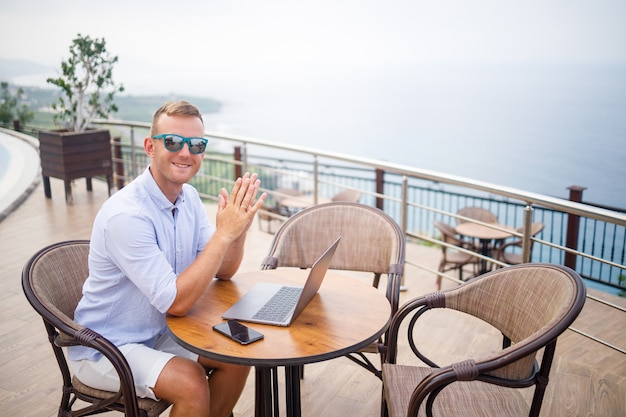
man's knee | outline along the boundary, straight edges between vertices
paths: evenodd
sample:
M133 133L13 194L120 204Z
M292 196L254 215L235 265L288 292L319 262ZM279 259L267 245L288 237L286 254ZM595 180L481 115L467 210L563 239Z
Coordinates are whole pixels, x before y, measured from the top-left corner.
M195 401L198 397L206 397L208 403L209 395L209 391L207 379L206 371L198 362L193 362L193 371L191 368L188 372L184 372L184 377L189 378L189 382L192 386L185 389L186 392L183 395L190 398Z
M159 376L155 389L155 393L161 398L163 398L175 404L191 400L199 404L205 403L208 407L209 397L209 392L206 373L204 368L198 363L184 358L175 357L166 365Z

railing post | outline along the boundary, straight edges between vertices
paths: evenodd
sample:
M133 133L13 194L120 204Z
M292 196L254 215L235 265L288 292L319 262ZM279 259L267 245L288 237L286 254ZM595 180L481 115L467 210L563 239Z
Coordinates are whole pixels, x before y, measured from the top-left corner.
M318 204L318 187L319 165L318 156L314 155L313 176L313 188L314 186L313 194L314 204Z
M408 178L405 174L402 178L402 187L401 210L401 229L405 237L407 232L408 214ZM404 292L407 288L405 282L405 275L403 272L401 280L401 286L400 290Z
M240 163L236 163L242 161L242 156L241 147L239 146L235 146L234 149L234 158L235 162L236 162L234 167L235 171L234 180L241 177L242 175L242 167Z
M241 172L248 171L248 160L247 158L248 154L248 144L245 142L243 142L241 158Z
M131 169L131 178L135 178L138 176L137 171L137 158L135 146L135 132L134 127L131 126L130 134L131 156L132 160Z
M408 216L408 178L406 175L402 177L402 185L401 208L401 224L402 232L406 234L407 230Z
M124 165L122 157L123 157L122 152L121 137L113 137L113 147L114 169L114 174L116 178L116 183L115 185L118 190L122 189L124 185Z
M531 241L532 235L533 207L529 204L527 204L524 210L524 230L522 238L522 263L529 263L531 258Z
M375 191L377 195L384 195L384 171L377 167L375 171L376 175L376 186L375 184L376 189ZM380 197L376 197L376 207L381 210L384 210L384 198Z
M565 246L576 251L578 248L578 240L579 232L580 216L575 214L569 213L567 219L566 241ZM570 190L569 200L575 202L581 202L583 191L587 187L577 186L571 186L567 188ZM576 267L576 253L565 252L564 265L573 269Z

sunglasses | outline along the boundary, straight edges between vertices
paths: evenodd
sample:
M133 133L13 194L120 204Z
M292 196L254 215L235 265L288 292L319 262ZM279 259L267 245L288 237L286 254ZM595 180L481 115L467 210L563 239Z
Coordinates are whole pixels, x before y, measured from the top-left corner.
M180 151L183 147L186 142L189 148L190 153L195 154L201 154L205 152L208 140L204 138L194 137L184 137L179 135L173 134L160 134L151 137L154 139L163 139L165 149L172 152L176 152Z

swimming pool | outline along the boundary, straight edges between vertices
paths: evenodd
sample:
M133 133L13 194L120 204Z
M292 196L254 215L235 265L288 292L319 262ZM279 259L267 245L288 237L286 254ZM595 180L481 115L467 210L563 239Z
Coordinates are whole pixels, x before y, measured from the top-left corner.
M0 143L0 182L6 174L9 163L9 152L5 145L1 142Z
M26 138L22 139L0 130L0 219L5 216L17 206L16 202L20 201L37 180L40 172L39 155L38 151Z

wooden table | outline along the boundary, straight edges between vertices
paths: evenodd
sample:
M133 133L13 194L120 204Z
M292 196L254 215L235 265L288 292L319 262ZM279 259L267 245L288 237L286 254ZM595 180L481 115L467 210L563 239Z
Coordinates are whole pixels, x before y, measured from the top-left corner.
M281 207L284 207L287 212L291 214L294 214L308 207L318 204L322 204L331 202L333 200L326 198L318 197L316 202L314 195L301 195L283 199L280 203Z
M231 281L214 280L185 317L167 316L167 325L174 338L182 345L199 355L224 362L255 366L255 416L278 415L278 388L272 386L272 372L276 372L279 366L285 366L286 382L286 403L288 416L300 416L300 365L339 357L358 350L377 340L388 327L392 310L383 292L364 282L329 271L318 293L292 325L285 327L245 323L265 335L264 339L248 345L241 345L213 331L212 326L223 321L221 315L258 282L277 282L292 285L302 285L309 271L292 268L284 268L273 270L257 271L237 274Z
M492 224L495 228L471 222L465 222L456 226L455 231L461 235L480 240L481 254L485 256L490 256L491 248L495 246L492 243L511 237L515 229L508 226L497 223ZM484 273L488 271L486 259L481 259L481 269L479 273ZM506 230L500 230L496 228L504 229Z

